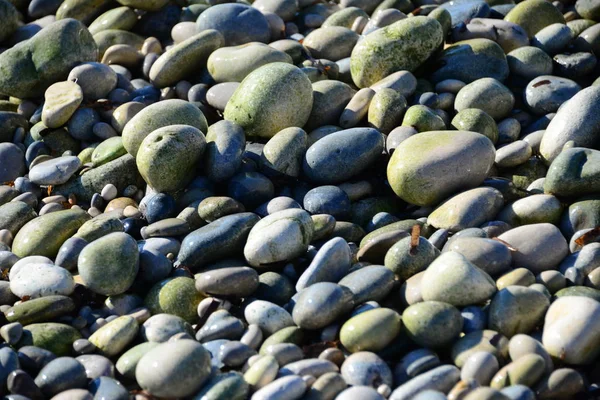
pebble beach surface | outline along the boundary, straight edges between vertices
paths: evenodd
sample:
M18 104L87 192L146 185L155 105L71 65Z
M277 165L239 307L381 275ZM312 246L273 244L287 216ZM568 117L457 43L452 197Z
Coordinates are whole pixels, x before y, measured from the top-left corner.
M600 398L600 61L600 0L237 0L0 0L0 400L572 400Z

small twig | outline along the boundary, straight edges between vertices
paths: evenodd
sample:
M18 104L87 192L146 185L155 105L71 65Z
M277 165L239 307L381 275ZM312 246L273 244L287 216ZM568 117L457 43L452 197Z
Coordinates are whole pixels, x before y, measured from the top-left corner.
M412 227L411 235L410 252L409 250L410 255L415 255L419 243L419 239L421 231L421 226L417 224Z

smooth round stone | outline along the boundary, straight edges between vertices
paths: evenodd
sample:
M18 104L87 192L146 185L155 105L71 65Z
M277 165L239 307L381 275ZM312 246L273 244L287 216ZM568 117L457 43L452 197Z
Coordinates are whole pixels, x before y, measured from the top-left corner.
M210 54L215 50L224 45L225 39L222 34L217 31L210 29L203 29L201 32L175 45L164 53L153 63L148 75L154 86L161 88L173 85L192 74L199 68L204 66Z
M267 143L264 147L261 156L260 161L266 173L282 174L287 176L298 177L301 171L303 157L308 145L308 138L306 132L299 128L291 127L282 130L274 135Z
M39 373L35 379L35 383L42 391L46 396L50 397L68 389L81 388L85 387L87 382L86 371L83 365L73 358L67 357L59 357L46 365Z
M23 325L51 320L69 313L75 309L75 304L71 299L65 296L57 296L53 295L34 299L24 302L19 303L5 311L6 319L10 322L18 321Z
M542 357L545 362L545 370L547 374L551 373L554 368L553 361L543 346L541 342L525 334L519 334L510 339L509 346L509 354L512 360L514 361L523 356L529 354L536 354Z
M107 358L100 355L90 354L88 355L83 355L76 358L77 361L81 363L84 367L88 378L93 380L102 376L109 377L114 377L114 366L112 362Z
M592 194L597 192L598 184L598 175L597 162L600 158L600 151L579 147L566 149L561 153L557 157L552 164L544 181L544 192L561 196L570 196Z
M20 367L35 374L51 361L57 358L51 351L38 347L30 345L25 345L19 349L17 356L18 356Z
M311 113L304 128L310 132L320 127L336 124L339 120L340 116L344 109L356 92L347 84L333 80L322 80L313 83L313 101Z
M443 41L443 31L441 25L432 19L419 16L419 17L403 19L384 28L379 29L367 36L356 45L352 52L350 63L353 82L360 88L368 87L384 78L392 73L402 70L413 71L432 55L435 50ZM418 42L413 38L419 37Z
M369 88L363 88L357 92L343 110L340 116L339 123L340 127L347 129L356 126L364 117L368 113L369 105L375 94L375 91Z
M0 228L8 230L13 236L13 240L14 242L14 237L25 224L37 217L35 210L29 204L19 201L11 201L0 206Z
M496 289L493 279L486 273L474 265L459 253L450 251L441 254L438 258L435 259L425 271L421 283L421 292L424 300L429 301L440 301L457 306L462 306L476 304L486 301L495 293Z
M316 358L308 358L306 359L287 364L279 371L279 375L283 376L294 375L304 376L309 375L317 377L329 372L338 372L338 366L330 361Z
M195 341L183 339L172 342L164 343L148 351L138 362L135 375L137 381L143 389L155 396L169 396L184 397L192 395L199 390L206 381L211 373L210 358L209 352L201 345Z
M404 384L396 388L389 398L392 400L403 400L414 399L418 393L428 390L435 390L439 392L446 393L460 380L460 370L452 365L443 365L424 373Z
M351 290L354 295L354 300L355 304L360 304L369 301L378 301L383 299L392 289L394 278L393 274L389 269L382 266L367 266L351 273L345 276L338 284Z
M524 29L513 23L501 20L488 18L474 18L466 22L466 26L459 25L453 28L452 35L453 41L458 41L476 38L484 38L492 40L498 43L503 49L507 53L517 48L529 45L529 39Z
M144 199L140 208L142 212L145 216L148 223L151 224L169 218L175 217L176 213L176 207L177 207L174 197L166 193L150 193L149 196Z
M269 345L266 350L266 354L273 356L276 359L280 366L284 366L291 363L304 359L304 354L301 348L295 344L291 343L279 343L277 344Z
M302 71L296 67L283 63L271 63L255 70L247 76L234 93L227 104L224 114L225 119L236 123L243 128L247 136L257 136L269 138L285 128L293 126L301 127L307 122L312 106L312 88L310 81Z
M153 314L166 313L178 316L191 323L197 321L197 316L196 309L198 304L204 297L201 293L197 292L195 288L193 279L185 277L175 277L166 279L154 285L150 290L146 296L144 302Z
M370 126L375 128L385 134L388 134L402 122L401 120L407 105L406 98L396 90L389 88L383 88L376 92L369 106L368 113L368 122Z
M99 352L107 357L114 357L123 351L134 339L138 332L138 323L132 316L121 316L110 321L99 328L89 337L89 341L97 348L99 349Z
M499 140L499 130L493 118L484 111L477 108L468 108L462 110L452 119L451 124L457 130L478 132L489 138L494 144Z
M448 247L444 248L444 252L449 251L453 251L461 254L476 266L492 276L495 276L508 270L510 267L512 260L511 252L507 246L495 240L485 238L467 237L461 237L452 241Z
M98 56L98 49L92 36L81 22L68 18L48 25L28 41L7 50L0 55L0 65L3 73L0 79L0 91L22 99L34 97L41 97L46 89L52 84L65 78L73 67L82 62L95 61ZM11 26L10 22L3 25L2 31ZM2 21L11 21L8 17Z
M101 122L100 117L97 111L91 108L79 108L72 115L67 124L67 128L71 136L79 140L91 141L96 139L96 138L93 132L93 126L97 123Z
M487 221L491 220L501 209L504 202L501 192L493 188L483 187L469 190L452 197L444 202L429 215L427 223L437 228L447 229L453 232L460 231L464 229L476 227Z
M539 223L513 228L498 237L518 250L512 253L513 261L513 265L525 267L536 273L551 269L555 269L562 260L568 253L568 246L566 240L555 226L548 223Z
M489 328L495 330L509 338L519 333L529 333L540 323L544 316L549 305L549 299L538 291L528 288L517 286L508 286L497 293L492 300L489 311L489 320L488 324Z
M252 228L248 236L244 250L244 255L247 261L251 266L258 267L276 262L287 261L291 260L304 253L307 249L313 234L313 227L312 220L307 212L303 210L293 209L288 209L271 214L258 222Z
M95 379L88 385L89 390L95 397L100 398L109 398L117 400L125 400L129 399L129 391L118 381L110 377L103 376Z
M139 102L126 102L115 109L112 114L111 119L111 125L118 133L122 132L126 124L139 112L147 105Z
M348 351L355 353L361 351L378 351L383 349L394 340L399 333L401 328L401 316L393 310L386 308L379 308L366 311L355 316L346 321L342 326L340 332L340 341Z
M491 141L478 133L464 131L450 132L435 131L422 133L411 137L400 144L393 154L388 165L387 172L388 179L392 188L398 196L410 203L423 206L435 205L445 198L459 190L476 186L483 181L493 162L494 150ZM456 164L456 169L464 172L450 177L437 168L438 162L449 166Z
M286 276L275 272L265 272L259 276L259 285L257 289L254 293L254 296L259 299L269 301L279 305L283 305L289 301L289 300L295 293L294 287Z
M57 128L65 124L79 106L83 100L83 93L81 87L76 83L69 81L58 82L50 86L45 93L45 99L42 112L42 122L49 128Z
M166 314L156 314L151 317L141 326L140 331L141 336L147 341L160 343L168 341L173 335L181 333L187 333L191 335L193 332L191 325L181 318L174 315Z
M312 260L309 266L302 274L298 280L295 287L298 292L318 282L336 282L342 279L348 272L351 266L352 257L350 248L345 240L339 237L335 237L323 245Z
M597 139L598 129L598 120L600 117L599 107L600 101L600 87L596 86L592 86L582 90L575 95L559 110L546 129L540 145L540 153L547 164L551 163L559 154L563 150L563 146L570 141L574 141L576 146L595 148L598 143Z
M117 85L117 75L111 68L104 64L92 62L94 63L85 63L72 69L67 79L77 84L83 93L83 97L89 100L95 100L105 98Z
M459 335L462 330L463 324L463 318L459 310L449 304L435 301L426 301L412 305L405 309L402 315L403 325L409 337L419 345L430 348L436 348L443 347L453 342Z
M48 264L34 263L30 263L22 266L10 276L10 288L12 293L21 298L27 297L32 298L37 298L54 295L61 295L68 296L73 292L75 284L73 278L69 272L62 268Z
M454 362L461 369L469 357L473 354L480 351L484 351L493 355L502 362L508 358L508 339L495 331L489 330L470 332L463 336L453 344L451 351L451 355Z
M306 36L302 44L308 49L313 57L319 59L325 59L333 61L337 61L350 56L355 45L359 37L355 32L347 28L339 26L332 26L330 27L324 27L314 30Z
M429 241L424 238L420 237L415 247L412 246L412 237L405 237L395 242L397 243L390 247L385 256L384 265L403 281L426 269L429 265L438 256L439 252Z
M538 114L544 114L556 112L560 106L579 92L581 88L578 84L570 79L548 75L541 75L529 82L525 90L525 101L532 111Z
M201 131L194 127L185 125L172 125L154 130L141 143L136 156L136 164L140 173L146 182L154 189L159 192L173 192L183 189L193 177L193 173L196 169L200 161L206 145L205 137Z
M488 385L493 377L499 370L499 364L497 358L491 353L484 351L479 351L471 354L466 360L461 369L461 380L466 381L474 380L481 385Z
M238 341L230 341L223 345L221 348L219 355L220 360L227 366L234 367L238 367L242 365L252 356L257 354L255 350L244 344Z
M527 354L515 360L501 369L492 379L490 386L496 389L500 389L513 384L521 384L527 386L533 386L541 377L543 375L544 359L540 356L536 354Z
M351 310L354 305L353 294L350 290L344 287L333 283L324 282L314 284L299 292L293 309L292 316L294 323L301 328L306 329L318 329L323 328L332 323L341 315Z
M57 185L62 184L69 180L81 166L81 162L79 158L74 156L66 156L49 160L35 165L29 172L29 179L34 183L42 185Z
M206 322L196 335L196 340L205 343L213 341L218 341L224 339L231 339L235 340L240 339L244 331L244 326L240 319L233 317L227 310L218 310L210 315ZM217 357L214 353L212 357Z
M304 198L304 209L313 214L328 214L339 220L350 213L350 200L345 192L337 186L321 186L307 192Z
M364 170L380 155L384 147L384 138L380 132L371 128L354 128L333 133L318 141L309 148L304 158L303 169L305 175L312 181L325 184L335 183L345 181Z
M200 202L197 208L199 216L205 221L210 223L222 217L233 214L239 213L245 211L244 206L240 203L232 198L222 196L224 197L208 197Z
M251 42L258 42L267 43L270 38L270 28L267 20L260 11L244 4L218 4L210 8L201 14L197 21L198 28L200 32L205 30L212 29L219 31L224 37L226 46L232 46L239 45Z
M174 99L158 102L144 108L133 116L125 126L122 134L124 147L131 155L136 156L142 142L148 135L159 128L175 124L181 124L193 126L203 132L207 132L207 124L206 119L200 110L194 105L183 100Z
M349 400L358 398L366 400L382 400L386 398L382 396L375 390L371 387L365 386L354 386L344 390L338 394L335 398L341 400Z
M419 132L433 131L446 129L446 124L442 118L432 109L423 105L418 104L408 108L402 121L402 126L406 126L415 128Z
M156 347L160 345L160 343L154 342L144 342L140 344L133 347L123 354L119 358L116 364L116 368L119 373L124 376L131 379L135 379L135 370L140 359L151 349Z
M216 296L224 296L247 297L253 294L259 286L259 277L257 272L252 268L240 266L241 267L228 267L216 269L200 273L195 275L195 284L196 288L199 292L206 293Z
M292 198L284 196L280 196L274 198L263 204L253 211L262 217L272 214L276 212L294 208L295 209L302 209L302 206ZM314 222L313 215L312 217Z
M429 349L418 349L410 352L404 356L396 366L394 372L394 380L397 385L400 385L406 382L422 373L432 369L440 365L440 361L437 355Z
M477 38L458 42L448 47L439 55L437 59L441 66L432 75L432 81L437 82L449 79L455 79L466 83L470 83L481 78L491 78L501 81L505 80L509 73L509 69L503 49L496 43L488 39Z
M210 74L217 83L228 82L240 82L249 74L256 69L264 65L274 62L292 63L291 57L284 52L262 43L253 42L242 45L230 47L223 47L212 52L207 62L207 67Z
M590 363L597 355L597 344L600 339L595 326L598 320L595 316L600 312L600 306L597 301L584 297L572 297L568 296L559 298L551 305L546 314L542 342L545 348L552 357L560 358L570 365L582 365Z
M392 377L392 372L386 363L379 357L373 353L369 352L358 352L347 357L341 367L341 373L347 383L354 386L376 386L380 384L385 384L389 386L393 386Z
M208 178L215 182L224 181L232 177L241 166L244 149L246 144L244 132L238 125L228 121L220 121L211 125L206 136L207 143L204 158L204 170Z
M519 140L512 143L510 143L498 149L496 153L495 162L498 167L503 168L511 168L525 163L531 156L533 152L529 142Z
M122 138L118 136L114 136L105 140L96 147L93 152L91 158L92 163L96 166L101 165L116 159L127 153L124 147L123 143Z
M476 108L484 111L493 118L498 119L505 117L512 110L514 103L514 97L511 91L497 80L492 78L483 78L474 81L461 89L456 96L455 105L456 110L460 111L465 109Z
M136 242L127 234L117 232L104 236L85 247L81 252L78 259L78 270L83 283L92 291L105 295L115 295L125 292L133 283L138 272L139 258Z
M287 376L278 379L268 384L255 392L252 396L255 400L264 400L269 399L273 400L282 399L288 399L292 400L301 398L306 390L307 387L305 381L299 376Z
M550 3L546 2L543 0L526 0L515 7L506 15L505 20L521 26L527 33L530 38L547 26L556 23L564 24L565 20L560 11Z
M511 74L519 76L529 80L542 75L547 75L551 74L553 69L552 64L552 59L542 50L536 47L530 46L525 46L513 50L507 54L507 59Z
M499 290L501 290L506 287L514 285L519 286L529 286L535 283L535 277L533 273L529 270L525 268L516 268L497 279L496 285Z
M13 181L24 174L26 172L25 165L25 155L22 149L18 146L12 143L0 143L0 157L3 161L2 165L0 168L0 181L3 182Z
M562 205L558 199L552 195L536 194L516 201L507 205L497 216L498 220L504 221L514 227L523 225L547 222L555 224L559 221L562 210Z
M550 55L553 55L558 53L565 48L570 43L573 38L573 33L567 25L560 23L556 23L547 26L536 33L532 39L532 44L535 46L540 48Z
M259 389L269 384L276 378L279 367L274 357L267 355L266 356L258 357L244 373L244 380L250 385L256 389Z
M570 398L583 391L585 385L582 375L574 369L566 368L561 368L552 372L549 376L542 379L537 388L536 392L540 399L561 398Z
M118 7L107 11L99 16L89 25L88 29L92 35L102 31L112 29L129 31L134 26L137 21L137 15L131 8L123 6L124 7Z
M227 103L239 85L239 82L225 82L214 85L207 91L206 96L208 104L217 110L223 112L225 108Z
M562 231L567 238L572 237L574 233L582 229L591 228L598 225L596 221L597 216L600 216L597 211L600 206L600 200L596 197L584 197L572 203L569 207L563 214L560 226Z
M273 303L261 300L255 300L247 306L244 311L244 316L249 324L255 324L259 326L266 335L270 335L284 328L295 325L291 316L285 309Z

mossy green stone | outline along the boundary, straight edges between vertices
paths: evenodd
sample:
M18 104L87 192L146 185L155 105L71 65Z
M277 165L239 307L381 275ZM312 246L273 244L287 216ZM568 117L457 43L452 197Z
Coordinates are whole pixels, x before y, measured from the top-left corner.
M111 5L111 0L64 0L56 12L56 19L59 20L69 18L71 18L79 20L85 24L88 24L104 10Z
M520 333L527 334L534 330L537 326L543 324L543 320L550 303L548 298L542 293L530 288L519 286L509 286L499 291L493 298L489 307L488 324L489 328L495 330L509 338Z
M542 50L536 47L530 46L525 46L515 49L508 53L506 57L511 74L524 77L529 80L542 75L551 75L553 70L552 58Z
M122 156L127 153L123 144L122 136L116 136L105 140L98 145L93 151L91 157L91 162L96 166L104 164L108 162L116 159Z
M21 258L27 256L36 255L45 256L53 259L56 255L61 245L69 238L74 235L83 223L91 218L86 212L80 209L70 209L50 213L33 219L25 224L15 236L12 246L12 252Z
M98 48L98 59L101 59L107 49L113 45L120 44L128 45L140 50L144 42L145 38L135 33L119 29L108 29L99 32L93 35L93 38Z
M380 11L388 9L396 9L406 14L407 14L414 10L415 7L410 0L383 0L375 9L371 15L376 15Z
M41 121L31 128L30 132L31 136L34 141L43 141L50 150L50 154L53 156L60 156L66 151L71 151L74 153L79 153L80 149L80 143L69 134L67 130L63 128L57 129L48 129Z
M503 81L508 77L509 69L505 54L501 46L491 40L487 39L477 38L458 42L449 46L438 55L436 62L440 66L431 76L431 80L435 83L449 79L455 79L467 83L473 82L478 79L488 77Z
M530 38L534 36L538 32L545 27L555 23L565 24L565 20L561 12L550 2L543 0L526 0L516 5L506 16L503 20L520 25L527 33Z
M363 312L347 320L342 326L340 332L340 341L345 348L352 353L363 351L369 351L376 352L386 348L400 332L402 325L401 316L394 310L387 308L378 308Z
M147 352L161 344L157 342L143 342L131 348L119 357L117 361L115 366L118 372L122 375L126 377L131 379L135 379L135 372L137 365L139 361Z
M594 21L590 19L578 19L567 22L567 25L571 30L573 34L573 38L578 36L584 31L588 28L596 24L596 21Z
M443 32L444 37L447 37L452 27L452 18L450 14L447 9L441 7L437 7L430 12L430 13L426 15L430 18L436 19L442 26Z
M78 258L78 270L83 284L94 292L108 296L124 293L133 283L138 271L139 256L136 241L126 233L116 232L102 237L84 247Z
M167 0L117 0L117 2L125 6L128 6L132 8L147 11L158 11L164 7L169 1ZM193 3L192 1L188 3Z
M208 59L207 64L208 72L212 76L216 83L229 82L240 82L249 74L256 69L264 65L275 62L280 62L292 64L292 58L284 52L263 43L255 42L251 42L243 45L219 48L211 53Z
M8 38L16 31L19 26L19 14L17 10L10 1L4 0L0 0L0 21L2 21L2 24L0 24L0 42L2 42Z
M303 127L308 120L313 104L313 90L310 80L300 69L292 65L278 62L265 65L253 71L243 80L227 103L224 113L224 118L241 126L244 130L247 136L256 137L270 138L283 129L290 127Z
M600 192L600 151L581 147L576 147L561 151L550 166L544 184L544 192L560 196L577 196L598 193Z
M90 146L84 149L79 152L78 157L83 165L84 164L91 162L91 158L94 150L99 144L100 143L95 143Z
M495 356L501 364L508 359L508 339L504 336L496 331L490 330L484 330L471 332L463 336L454 343L451 350L451 358L457 367L462 368L469 357L473 354L479 351L485 351Z
M420 236L416 247L411 246L412 241L412 237L406 237L395 243L386 253L384 261L384 265L389 269L402 281L406 280L420 272L426 269L429 264L439 255L439 251L426 239Z
M375 93L371 101L368 110L368 119L369 126L377 129L384 134L389 134L395 128L401 124L406 109L407 103L406 98L396 90L389 88L384 88Z
M15 347L19 348L25 346L36 346L50 351L59 357L71 355L73 342L82 338L81 334L74 328L68 325L57 323L47 322L49 323L39 323L24 326L22 337Z
M174 192L185 188L197 173L197 168L206 147L206 141L203 133L195 127L186 125L170 125L156 130L149 134L142 142L138 150L136 158L136 164L141 175L150 186L158 192Z
M43 29L29 40L21 42L0 54L0 93L20 98L40 97L51 84L66 79L71 69L80 63L97 60L98 50L91 35L82 23L73 19L66 19L55 22Z
M349 28L351 28L356 18L361 17L368 19L369 15L365 11L360 8L356 7L346 7L332 14L323 22L322 27L339 26Z
M145 298L145 304L150 310L152 314L168 313L178 316L190 323L194 323L198 320L197 309L198 303L205 298L202 294L196 291L194 279L183 277L175 277L166 279L154 285Z
M21 201L12 201L0 206L0 230L6 229L9 230L14 237L23 226L28 222L37 217L37 214L31 206Z
M56 186L54 190L55 194L61 194L67 196L70 194L74 194L78 200L85 201L90 201L94 193L100 193L107 184L112 184L116 186L119 193L122 193L125 188L130 185L134 185L138 187L143 187L144 182L136 168L135 159L129 153L114 160L95 168L90 169L82 175L71 179L66 183L62 185Z
M476 108L468 108L458 112L451 122L452 127L458 130L477 132L487 137L495 144L498 140L499 133L497 125L493 118L484 111Z
M554 196L543 194L535 194L515 201L509 204L497 215L495 219L506 222L513 227L524 225L540 223L545 223L558 224L563 210L563 206L559 199Z
M75 304L72 299L66 296L58 295L53 295L29 300L18 304L8 309L5 313L6 319L10 322L18 322L24 325L52 320L56 318L70 313L75 310Z
M349 56L359 37L357 33L348 28L339 26L332 26L328 27L323 27L313 30L307 35L302 43L310 52L313 57L319 59L326 59L332 61L337 61Z
M104 236L114 232L124 232L124 225L118 217L118 215L105 214L101 214L84 223L78 230L74 237L81 238L89 243Z
M392 73L403 70L413 71L425 62L443 42L443 29L439 22L432 18L419 16L401 20L368 35L355 46L352 52L350 64L352 79L359 88L367 87L379 81Z
M107 357L113 357L122 352L135 338L139 329L139 325L135 318L127 315L116 318L113 320L101 327L87 339L98 348L101 354Z
M444 347L450 344L459 337L463 327L463 318L459 310L453 306L444 302L432 301L424 301L410 306L402 313L402 320L404 328L410 338L415 342L421 346L431 348L439 348Z
M264 355L267 354L267 349L272 345L283 343L291 343L300 346L303 344L304 338L304 331L300 328L296 326L289 326L278 331L266 338L262 344L258 354Z
M212 29L207 29L175 45L164 53L153 63L149 73L149 77L154 86L161 88L174 85L181 80L190 76L197 72L197 70L205 67L207 60L212 52L224 45L225 41L223 36L219 31Z
M231 372L222 373L215 376L206 383L203 386L202 390L193 397L192 400L243 400L247 398L250 389L248 384L244 379L243 375L236 371L229 371Z
M594 288L583 286L573 286L562 289L555 293L556 298L562 297L571 296L587 297L595 300L600 302L600 290Z
M88 29L92 35L94 35L99 32L110 29L114 29L128 31L133 28L137 21L137 14L129 7L124 6L112 9L102 14L91 23Z
M432 131L415 135L402 142L395 150L388 164L387 173L388 180L395 193L401 198L409 203L424 206L433 206L456 192L478 186L486 177L494 162L495 150L491 141L486 137L478 133L465 131Z
M122 135L125 148L129 153L135 157L142 142L148 135L159 128L178 124L188 125L197 128L203 133L207 132L208 126L206 119L201 111L193 104L183 100L175 99L158 102L146 107L139 112L125 125Z
M415 128L418 132L422 132L444 130L446 126L442 118L438 115L429 107L422 105L413 105L407 109L401 124L403 126L407 126Z
M302 170L302 160L308 146L308 137L305 131L301 128L291 127L281 131L271 138L264 147L261 156L261 161L265 167L291 177L298 177Z

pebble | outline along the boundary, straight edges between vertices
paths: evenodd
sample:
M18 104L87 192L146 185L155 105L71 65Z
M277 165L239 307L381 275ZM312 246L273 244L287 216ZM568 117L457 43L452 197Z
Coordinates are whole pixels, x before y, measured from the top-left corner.
M41 185L58 185L67 182L79 168L81 165L80 159L74 156L66 156L46 161L38 164L30 170L29 175L31 182Z
M50 397L69 389L84 388L87 382L86 371L84 366L75 359L68 357L60 357L48 362L35 378L35 384L40 388L44 395Z

